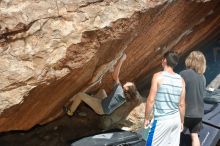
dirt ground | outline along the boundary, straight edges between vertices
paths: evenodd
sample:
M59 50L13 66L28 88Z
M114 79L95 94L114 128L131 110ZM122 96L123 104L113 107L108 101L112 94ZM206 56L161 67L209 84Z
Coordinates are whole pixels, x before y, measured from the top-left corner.
M102 131L98 126L98 115L95 114L92 110L85 106L80 106L80 107L76 114L72 117L65 116L47 125L41 126L37 126L28 131L17 131L5 133L1 133L0 136L0 146L69 146L71 142L81 137L94 134L99 132ZM79 113L81 111L86 111L86 113L91 116L80 116Z

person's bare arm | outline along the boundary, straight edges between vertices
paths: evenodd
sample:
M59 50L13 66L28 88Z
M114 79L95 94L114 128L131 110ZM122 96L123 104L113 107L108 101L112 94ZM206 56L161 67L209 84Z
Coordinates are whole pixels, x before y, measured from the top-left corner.
M123 55L119 60L114 70L113 75L113 79L117 82L115 83L120 83L119 76L120 70L122 65L126 58L126 54L123 54Z
M148 125L149 124L149 120L151 112L152 112L155 98L157 90L158 80L159 73L155 73L157 74L154 74L153 79L152 77L150 92L147 98L146 106L145 111L145 121L144 126Z
M183 89L180 97L179 108L180 113L181 123L182 124L181 127L182 131L183 129L184 120L185 112L185 83L183 79L182 80Z

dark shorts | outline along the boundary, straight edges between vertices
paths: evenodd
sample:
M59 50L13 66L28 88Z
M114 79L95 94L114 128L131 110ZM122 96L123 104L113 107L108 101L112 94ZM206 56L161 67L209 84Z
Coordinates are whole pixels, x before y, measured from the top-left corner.
M202 128L202 118L193 118L185 117L184 120L184 127L189 129L190 133L198 133Z
M126 101L123 88L121 84L119 83L120 84L116 84L113 89L113 90L109 96L108 96L104 99L103 99L101 104L102 104L103 109L104 113L108 115L110 114L116 109L122 105Z

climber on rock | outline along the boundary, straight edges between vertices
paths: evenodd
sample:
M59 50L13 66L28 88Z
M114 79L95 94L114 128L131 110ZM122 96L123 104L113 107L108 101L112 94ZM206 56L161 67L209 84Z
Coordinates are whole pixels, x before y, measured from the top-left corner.
M136 88L135 84L131 82L127 82L122 86L119 79L119 75L121 67L123 63L126 59L126 54L123 54L123 55L119 60L112 74L112 76L115 82L115 84L111 93L107 96L107 95L104 89L99 90L97 94L93 96L81 92L72 97L72 103L69 107L65 106L64 105L64 110L67 115L72 116L82 101L84 102L94 110L97 114L102 115L109 115L124 103L127 101L134 101L140 102L141 98L140 94L139 93Z

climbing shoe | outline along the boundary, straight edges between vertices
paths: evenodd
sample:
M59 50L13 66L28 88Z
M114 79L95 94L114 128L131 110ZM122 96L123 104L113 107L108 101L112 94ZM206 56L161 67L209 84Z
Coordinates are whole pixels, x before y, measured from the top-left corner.
M73 114L68 107L64 106L63 109L63 110L68 116L72 116Z

